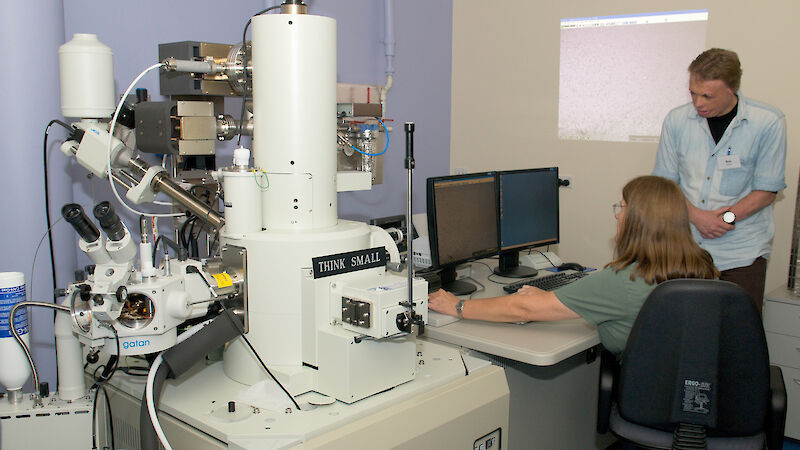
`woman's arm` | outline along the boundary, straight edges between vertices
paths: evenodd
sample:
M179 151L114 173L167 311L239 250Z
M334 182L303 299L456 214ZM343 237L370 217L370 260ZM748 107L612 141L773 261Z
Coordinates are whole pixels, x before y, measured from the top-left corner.
M579 318L580 316L560 302L553 292L545 291L529 286L525 286L515 294L491 298L466 300L462 310L462 316L467 319L474 319L499 322L548 321ZM435 311L456 317L456 305L459 299L452 294L443 290L429 294L429 308Z

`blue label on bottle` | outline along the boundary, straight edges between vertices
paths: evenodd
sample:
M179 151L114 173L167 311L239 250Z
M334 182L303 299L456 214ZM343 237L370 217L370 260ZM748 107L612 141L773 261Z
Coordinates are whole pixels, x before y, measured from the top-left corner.
M0 338L5 338L14 337L11 332L9 316L12 309L16 304L25 300L25 285L19 286L0 288ZM28 321L26 308L22 307L16 311L14 318L14 326L17 334L21 336L28 333Z

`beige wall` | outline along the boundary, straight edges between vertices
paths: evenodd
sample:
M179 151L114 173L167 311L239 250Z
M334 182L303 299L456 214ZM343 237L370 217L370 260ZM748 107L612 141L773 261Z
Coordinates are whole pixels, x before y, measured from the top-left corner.
M457 168L469 171L558 166L561 175L572 176L574 189L561 189L561 242L557 250L562 259L600 267L610 259L615 223L610 206L621 198L621 186L634 176L651 173L657 144L562 141L557 138L558 104L559 22L563 18L695 9L709 9L707 47L722 47L738 51L743 67L742 91L745 95L777 106L786 114L788 126L787 189L779 196L775 206L776 232L767 280L767 291L784 284L787 276L800 158L792 149L800 119L800 94L797 87L800 82L800 27L796 26L800 11L798 0L782 0L766 2L709 0L705 2L688 1L576 0L562 2L513 0L489 3L475 0L454 0L451 154L451 172Z

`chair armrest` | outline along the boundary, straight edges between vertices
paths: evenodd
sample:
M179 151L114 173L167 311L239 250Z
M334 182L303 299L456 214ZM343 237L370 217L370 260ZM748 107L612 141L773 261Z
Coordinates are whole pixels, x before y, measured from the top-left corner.
M786 415L787 409L787 395L781 368L777 366L770 365L770 407L768 414L766 426L767 442L767 449L772 450L777 450L781 449L783 445Z
M598 387L597 428L597 432L601 434L608 432L610 415L614 397L614 386L619 368L617 362L616 357L606 349L601 349L601 363Z

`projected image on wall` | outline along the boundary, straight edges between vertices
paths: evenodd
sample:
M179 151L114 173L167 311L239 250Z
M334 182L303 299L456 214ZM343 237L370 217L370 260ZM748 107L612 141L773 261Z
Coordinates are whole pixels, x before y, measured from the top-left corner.
M662 120L670 109L689 101L687 67L695 57L705 49L708 10L694 10L630 15L562 19L560 25L559 130L559 138L570 140L634 141L658 142Z

